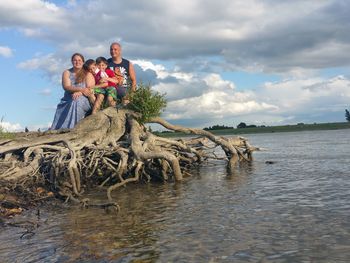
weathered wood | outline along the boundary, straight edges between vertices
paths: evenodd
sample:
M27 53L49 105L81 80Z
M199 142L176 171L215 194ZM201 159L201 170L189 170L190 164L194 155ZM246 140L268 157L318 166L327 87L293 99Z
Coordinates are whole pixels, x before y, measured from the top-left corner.
M183 132L187 134L199 135L197 138L183 139L162 138L151 133L141 124L137 120L138 114L124 109L116 109L110 107L84 119L72 130L51 131L17 135L16 138L3 140L0 144L0 184L5 185L10 189L12 185L20 184L25 186L39 184L48 186L59 196L73 200L79 198L86 186L107 186L107 197L112 203L112 191L125 184L142 180L152 180L154 175L165 180L173 179L177 181L183 180L185 174L190 174L187 169L192 165L200 164L203 159L216 158L207 152L217 146L221 147L227 158L227 167L232 171L240 161L251 161L252 152L259 149L251 146L245 138L239 137L227 137L217 136L207 131L173 125L160 118L152 118L150 122L159 124L170 130ZM33 189L28 186L23 189ZM35 180L30 179L34 176Z

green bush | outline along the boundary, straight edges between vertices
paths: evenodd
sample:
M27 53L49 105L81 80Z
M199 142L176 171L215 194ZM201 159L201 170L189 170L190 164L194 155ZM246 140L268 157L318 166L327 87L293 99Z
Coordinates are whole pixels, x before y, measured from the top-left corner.
M137 120L142 123L146 123L150 119L154 117L159 117L166 107L167 103L164 97L165 95L155 91L152 91L150 85L147 85L140 83L137 88L136 91L130 94L130 102L127 106L127 108L136 112L141 113L141 117Z
M11 139L15 137L13 133L7 132L1 124L3 120L3 117L0 122L0 139Z
M5 130L0 124L0 139L10 139L14 137L13 134L6 131Z

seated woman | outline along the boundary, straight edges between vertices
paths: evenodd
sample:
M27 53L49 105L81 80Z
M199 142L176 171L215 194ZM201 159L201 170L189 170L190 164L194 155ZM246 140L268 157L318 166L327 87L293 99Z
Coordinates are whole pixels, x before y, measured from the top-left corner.
M63 72L62 79L62 86L65 91L63 97L57 107L53 122L51 128L52 129L72 128L91 111L91 107L90 103L94 102L95 98L90 89L95 83L94 78L91 73L87 72L83 69L84 57L78 53L74 53L71 59L73 67Z

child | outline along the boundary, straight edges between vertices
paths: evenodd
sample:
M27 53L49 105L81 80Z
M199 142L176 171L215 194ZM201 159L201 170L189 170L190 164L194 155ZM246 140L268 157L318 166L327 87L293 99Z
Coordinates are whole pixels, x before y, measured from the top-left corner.
M108 106L116 107L116 83L118 82L113 71L107 68L107 64L108 64L107 60L103 57L98 57L95 64L93 60L88 60L85 64L85 68L89 71L94 75L96 84L93 90L96 95L96 99L93 107L92 114L96 113L100 108L103 101L106 96L107 98Z
M83 65L84 70L87 72L93 73L94 78L98 70L96 66L95 60L91 59L87 59ZM94 85L91 89L91 94L88 98L92 108L95 103L96 99L96 98L94 94Z

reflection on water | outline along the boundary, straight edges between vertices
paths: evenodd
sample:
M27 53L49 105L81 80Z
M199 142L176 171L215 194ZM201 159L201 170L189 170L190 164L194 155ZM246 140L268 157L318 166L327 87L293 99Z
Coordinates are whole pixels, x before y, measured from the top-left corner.
M115 192L115 197L122 209L119 214L109 214L98 208L81 209L71 208L59 208L48 211L42 211L38 227L33 230L35 234L21 237L25 230L20 228L2 227L0 235L0 248L1 262L216 262L350 262L350 223L348 219L350 210L350 185L349 174L350 152L350 130L332 131L246 135L252 144L269 149L255 154L255 161L251 164L241 165L235 174L227 175L225 167L221 162L212 162L193 171L194 176L179 184L156 184L128 186ZM92 194L90 198L102 201L105 197L105 192Z

